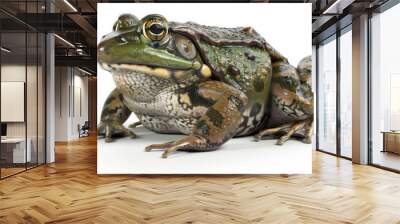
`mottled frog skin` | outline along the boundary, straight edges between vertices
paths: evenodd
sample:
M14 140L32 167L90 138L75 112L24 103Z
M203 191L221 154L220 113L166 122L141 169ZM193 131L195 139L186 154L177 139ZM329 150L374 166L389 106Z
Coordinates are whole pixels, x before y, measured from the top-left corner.
M278 144L283 144L292 134L301 132L306 142L310 140L312 121L312 94L310 86L310 73L311 66L309 58L303 59L297 69L290 65L287 59L272 47L251 27L225 28L199 25L191 22L185 23L169 22L161 15L149 15L140 20L128 13L120 16L113 28L113 32L104 36L98 46L98 60L102 68L112 73L117 87L109 96L104 105L98 130L98 134L108 142L119 136L137 136L123 124L133 111L140 121L130 127L132 128L140 124L149 129L158 133L180 133L188 135L180 140L159 144L155 144L145 147L147 151L154 149L164 149L163 159L176 150L189 151L208 151L216 149L232 137L256 134L257 141L266 135L282 133Z

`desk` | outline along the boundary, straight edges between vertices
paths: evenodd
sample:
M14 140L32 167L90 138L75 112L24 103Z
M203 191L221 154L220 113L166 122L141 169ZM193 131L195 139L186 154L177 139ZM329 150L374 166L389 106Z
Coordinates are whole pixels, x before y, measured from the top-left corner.
M2 159L6 159L6 163L20 163L31 162L31 148L32 142L30 138L27 138L26 141L28 143L26 149L26 155L25 152L25 138L8 138L4 139L1 139L1 147L2 152L1 153Z
M400 131L384 131L383 134L383 151L381 152L390 152L400 154Z

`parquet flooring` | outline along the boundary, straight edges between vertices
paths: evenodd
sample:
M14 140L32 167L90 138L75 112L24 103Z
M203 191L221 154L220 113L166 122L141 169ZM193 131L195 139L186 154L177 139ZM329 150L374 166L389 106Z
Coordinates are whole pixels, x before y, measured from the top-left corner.
M25 167L21 168L12 168L14 167L8 168L9 167L5 168L3 168L5 167L1 168L1 173L2 177L6 177L17 173L25 170Z
M92 137L67 144L58 144L56 152L57 163L40 167L4 180L0 181L0 223L166 223L170 224L189 223L372 223L400 223L400 175L368 166L352 165L351 162L318 152L314 152L313 175L236 175L214 176L210 175L162 176L131 176L127 175L109 176L100 176L96 174L96 140Z

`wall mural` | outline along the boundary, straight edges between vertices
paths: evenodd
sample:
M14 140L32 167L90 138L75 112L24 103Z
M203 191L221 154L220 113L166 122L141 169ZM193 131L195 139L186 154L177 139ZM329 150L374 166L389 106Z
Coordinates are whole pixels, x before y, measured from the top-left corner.
M149 14L140 19L132 13L122 13L112 26L112 32L102 35L98 44L98 62L102 69L110 73L116 85L104 102L98 128L98 135L104 138L101 146L109 148L120 144L119 137L130 137L133 145L141 136L134 130L139 126L158 134L181 134L185 136L161 142L156 139L142 149L140 153L162 150L162 158L173 157L177 151L192 152L208 152L218 150L227 150L231 146L220 147L235 137L254 136L246 139L261 145L265 142L260 140L273 141L285 148L285 142L295 137L304 143L311 144L313 121L313 94L311 84L311 56L302 57L297 67L291 65L286 57L264 39L252 25L232 28L204 25L193 22L182 22L168 21L166 16L159 14ZM127 127L123 125L133 113L138 120ZM248 148L247 150L260 150Z

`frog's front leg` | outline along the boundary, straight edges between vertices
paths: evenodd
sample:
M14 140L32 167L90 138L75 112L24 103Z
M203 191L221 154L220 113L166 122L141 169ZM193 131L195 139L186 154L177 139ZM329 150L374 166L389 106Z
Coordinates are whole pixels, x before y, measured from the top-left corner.
M153 149L163 149L165 150L162 156L164 159L171 153L178 150L187 151L209 151L217 149L220 146L235 135L241 120L243 111L246 105L248 100L244 93L224 83L216 81L206 81L195 88L197 99L190 99L193 100L197 100L201 98L213 103L207 110L198 120L191 134L188 136L173 142L169 142L162 144L154 144L146 147L146 151L149 151ZM197 104L202 102L196 102Z
M313 119L313 95L311 85L311 57L306 57L301 60L297 68L285 62L273 62L272 95L271 93L272 109L273 113L269 119L269 122L263 130L254 136L256 140L260 140L263 136L272 135L278 133L284 133L277 142L278 146L284 143L294 134L300 134L304 137L303 142L311 144Z
M126 106L123 102L122 94L117 90L119 89L114 89L110 94L107 99L103 107L101 114L101 119L100 123L98 127L98 135L105 137L105 142L111 142L114 137L120 137L129 136L133 138L137 136L134 133L125 127L123 125L130 116L131 112Z

